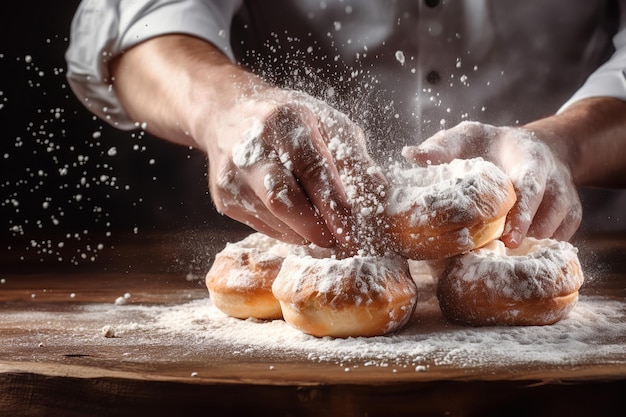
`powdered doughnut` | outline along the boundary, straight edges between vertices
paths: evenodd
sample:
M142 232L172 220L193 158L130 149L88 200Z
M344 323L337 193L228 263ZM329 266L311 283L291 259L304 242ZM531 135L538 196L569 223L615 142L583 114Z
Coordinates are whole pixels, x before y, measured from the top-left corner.
M578 298L578 291L584 280L576 249L571 243L547 239L539 240L527 237L517 249L506 248L502 242L498 240L480 249L452 258L447 265L439 281L437 294L443 314L450 320L473 325L543 325L552 324L564 318L575 305Z
M281 270L272 287L274 295L280 302L285 320L294 327L306 333L316 336L349 337L382 335L399 329L407 323L413 312L417 301L417 287L409 274L407 260L396 257L353 256L342 259L335 258L330 251L314 247L302 247L292 252L285 258Z
M280 269L284 258L293 246L279 241L260 233L253 233L241 241L234 243L228 243L224 249L217 254L211 268L206 277L206 284L213 303L218 309L231 316L237 318L278 319L282 317L280 305L273 295L271 289L272 284Z
M515 193L511 181L500 169L493 164L480 158L464 160L454 160L447 164L393 170L389 176L392 183L385 210L389 225L388 238L396 251L407 258L418 260L444 258L460 254L482 246L500 237L503 231L506 215L516 201Z

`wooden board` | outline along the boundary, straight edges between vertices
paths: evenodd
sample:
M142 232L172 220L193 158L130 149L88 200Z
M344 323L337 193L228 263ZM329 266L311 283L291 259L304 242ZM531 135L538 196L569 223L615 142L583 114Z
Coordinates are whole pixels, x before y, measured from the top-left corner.
M0 296L0 415L136 415L139 409L155 415L191 412L199 407L230 415L247 415L263 411L276 415L401 415L493 415L514 409L521 415L552 415L557 410L568 410L569 415L608 415L625 409L618 400L626 387L626 239L622 236L592 236L578 242L587 278L579 303L568 319L553 326L513 328L469 328L445 322L438 309L432 280L422 280L417 311L413 319L403 331L384 337L341 340L319 339L302 334L281 321L265 322L227 318L211 305L200 272L190 273L167 265L173 259L185 259L184 251L171 245L172 240L160 237L118 247L117 261L85 268L62 268L37 265L1 274ZM207 252L214 253L227 241L239 239L241 235L227 234L208 240ZM115 337L104 337L105 326L114 332Z

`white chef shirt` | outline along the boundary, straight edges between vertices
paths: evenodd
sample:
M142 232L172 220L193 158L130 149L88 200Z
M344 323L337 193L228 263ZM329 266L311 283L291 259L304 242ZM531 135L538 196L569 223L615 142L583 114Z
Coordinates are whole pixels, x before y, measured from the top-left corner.
M523 123L552 114L583 98L605 96L626 100L626 1L551 0L535 1L503 0L274 0L270 2L230 0L82 0L73 20L70 43L66 54L69 85L89 110L118 128L132 129L138 126L125 113L110 85L108 65L112 58L138 43L162 34L183 33L205 39L218 47L230 58L270 77L275 73L298 80L299 84L285 84L337 99L338 106L360 122L369 123L368 132L383 149L418 143L440 129L451 127L465 119L500 125ZM626 193L621 193L617 199L622 200L612 217L622 228ZM611 215L602 214L601 222Z
M126 49L155 36L171 33L185 33L209 40L234 60L243 60L252 67L280 70L286 52L291 51L287 59L296 59L312 67L327 66L321 76L337 84L358 80L378 97L377 106L388 105L391 116L417 128L411 135L417 142L441 128L451 127L462 120L477 120L487 123L508 125L526 122L555 112L563 106L587 97L608 96L626 100L626 32L623 28L626 3L581 0L546 0L539 2L521 2L517 0L416 0L274 0L270 2L221 0L83 0L73 19L70 45L66 53L69 82L75 93L91 111L119 128L130 129L136 126L125 114L110 86L108 62ZM353 89L351 100L363 102L372 97L361 88ZM231 46L231 29L237 39ZM237 11L242 18L231 22Z

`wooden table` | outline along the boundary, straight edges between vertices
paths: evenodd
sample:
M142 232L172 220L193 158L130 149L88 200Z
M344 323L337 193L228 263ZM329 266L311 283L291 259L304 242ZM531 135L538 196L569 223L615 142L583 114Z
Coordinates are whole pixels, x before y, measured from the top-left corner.
M304 335L280 321L271 322L243 321L225 317L210 304L202 279L212 256L226 241L242 238L242 233L220 232L199 240L204 251L191 253L182 236L155 236L144 239L131 239L117 246L109 258L84 267L63 267L52 264L25 265L5 257L0 280L0 415L82 416L153 415L416 416L546 416L550 415L593 416L626 415L623 398L626 385L626 235L587 236L576 241L587 277L579 303L568 319L553 326L514 328L468 328L444 322L438 309L432 281L425 280L420 287L420 298L414 319L402 332L385 337L344 340L318 339Z

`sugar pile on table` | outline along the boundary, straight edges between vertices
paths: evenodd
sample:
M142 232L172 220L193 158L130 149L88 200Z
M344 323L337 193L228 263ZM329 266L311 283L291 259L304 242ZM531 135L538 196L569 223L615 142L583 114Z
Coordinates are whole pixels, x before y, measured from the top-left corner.
M530 363L553 365L581 365L589 357L608 363L626 359L626 323L623 318L626 313L626 306L618 301L591 295L583 295L569 317L554 325L549 326L472 328L449 324L442 319L436 298L432 296L419 302L413 320L400 332L382 337L335 339L309 336L291 327L282 320L264 321L235 319L227 316L211 305L209 300L196 300L176 306L122 306L123 314L119 311L111 316L108 322L115 327L120 344L127 337L129 343L142 343L141 338L190 352L223 346L223 355L244 356L262 361L279 361L288 358L317 362L336 363L341 366L347 365L409 367L421 372L432 367L452 365L465 368L504 367ZM140 323L123 319L129 316L129 309L137 310L145 320Z

